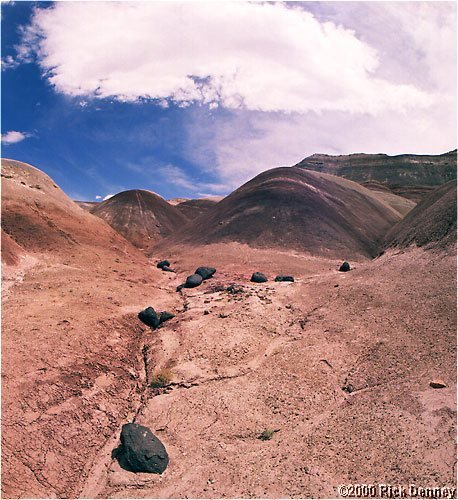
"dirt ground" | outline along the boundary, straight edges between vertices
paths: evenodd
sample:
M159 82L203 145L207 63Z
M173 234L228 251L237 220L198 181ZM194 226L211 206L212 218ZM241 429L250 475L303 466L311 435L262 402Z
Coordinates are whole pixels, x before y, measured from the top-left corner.
M376 260L356 262L351 273L338 273L339 262L288 252L256 250L236 244L188 248L152 259L91 257L22 259L22 272L4 266L4 293L2 327L2 497L79 498L105 498L336 497L338 484L377 483L456 487L456 257L417 249L400 252L391 251ZM121 469L110 453L118 445L121 424L131 421L150 427L166 446L171 463L163 475L137 474ZM179 293L174 290L198 265L213 265L218 273L198 288ZM148 305L177 315L154 332L140 323L135 314ZM165 389L150 389L149 382L163 367L171 371L172 383ZM153 264L161 258L169 258L178 274L161 273ZM248 282L252 271L266 272L270 281L261 285ZM279 273L295 275L295 283L274 283L273 278ZM446 381L445 389L432 389L428 383L437 378ZM270 440L258 439L263 430L274 431ZM224 289L234 283L233 293Z

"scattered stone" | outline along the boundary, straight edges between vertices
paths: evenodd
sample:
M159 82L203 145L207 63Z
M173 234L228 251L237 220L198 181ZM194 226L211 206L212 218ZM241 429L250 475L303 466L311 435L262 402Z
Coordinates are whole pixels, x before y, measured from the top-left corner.
M217 316L220 318L224 319L228 317L228 315L224 313L221 313Z
M262 273L260 272L256 272L252 274L251 278L251 282L259 283L263 283L268 281L268 278Z
M161 322L159 317L153 307L149 306L138 314L138 318L145 324L153 328L157 328Z
M184 284L180 284L182 285L178 285L176 288L176 291L179 292L184 288Z
M163 260L157 263L157 268L163 269L164 267L168 267L170 266L170 262L167 260Z
M188 276L184 285L187 288L193 288L198 286L202 283L203 279L201 275L199 274L195 274Z
M174 273L175 271L171 268L168 266L166 265L162 267L162 270L166 272L170 272Z
M346 261L344 261L340 267L339 270L341 272L347 272L351 270L350 264Z
M207 267L203 266L196 269L195 274L200 275L204 281L205 280L208 279L212 277L216 271L216 269L211 267Z
M160 317L159 317L161 325L164 322L169 320L175 317L175 315L169 312L165 311L164 311L160 313Z
M233 294L243 293L243 287L239 285L232 284L227 287L226 290L228 293Z
M285 275L279 275L275 277L275 282L294 282L294 277Z
M210 314L209 313L209 311L208 310L204 310L203 314L206 315Z
M116 457L121 466L126 469L133 472L143 472L160 474L164 472L168 465L169 459L166 449L160 440L153 434L149 428L132 423L122 425L121 438L121 444L116 451Z
M354 390L354 386L353 388L352 384L347 384L346 386L342 387L342 390L345 392L349 393L349 394L353 392Z
M447 387L446 383L443 380L437 379L432 381L431 380L430 385L431 387L436 389L445 388Z

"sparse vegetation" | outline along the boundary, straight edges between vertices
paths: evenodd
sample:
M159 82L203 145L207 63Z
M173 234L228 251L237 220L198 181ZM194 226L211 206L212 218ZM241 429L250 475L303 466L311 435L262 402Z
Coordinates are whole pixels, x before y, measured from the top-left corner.
M265 429L257 438L264 441L271 440L274 434L280 430L278 429Z
M161 369L154 374L150 382L150 387L153 388L164 388L168 386L172 382L173 378L173 373L168 369Z

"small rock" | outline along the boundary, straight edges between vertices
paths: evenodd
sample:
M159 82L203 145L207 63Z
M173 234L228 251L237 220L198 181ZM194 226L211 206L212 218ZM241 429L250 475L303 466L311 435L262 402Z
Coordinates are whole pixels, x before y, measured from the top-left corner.
M275 282L294 282L294 277L285 275L279 275L275 277Z
M209 313L209 311L208 310L204 310L203 314L206 315L210 314Z
M340 267L339 270L341 272L347 272L351 270L350 264L346 261L344 261Z
M346 386L342 387L342 390L345 392L349 393L349 394L353 392L354 390L354 386L353 388L352 384L347 384Z
M159 317L153 307L149 306L138 314L138 318L145 324L153 328L157 328L161 322Z
M226 290L228 293L233 294L243 293L243 291L244 291L242 286L234 284L227 286Z
M164 267L168 267L170 266L170 262L167 260L163 260L157 263L157 268L163 269Z
M164 311L160 313L160 318L159 316L160 322L161 323L162 323L171 319L175 317L175 315L169 312L165 311Z
M166 265L164 265L161 269L166 272L170 272L174 273L175 271L173 269Z
M203 279L201 275L199 274L195 274L188 276L184 285L187 288L193 288L198 286L202 283Z
M252 274L251 278L251 282L260 283L267 282L268 280L268 279L263 273L259 272L256 272Z
M204 281L205 280L211 278L216 271L216 269L215 268L203 266L196 269L195 274L200 275Z
M445 388L447 387L446 383L443 380L437 379L432 381L431 380L430 385L431 387L436 389Z
M164 472L168 465L169 459L166 449L160 440L153 434L149 428L133 423L122 425L121 438L120 436L121 444L116 451L116 457L122 467L133 472L143 472L160 474Z
M177 293L178 292L182 290L183 289L185 285L184 284L180 284L182 285L178 285L176 288Z

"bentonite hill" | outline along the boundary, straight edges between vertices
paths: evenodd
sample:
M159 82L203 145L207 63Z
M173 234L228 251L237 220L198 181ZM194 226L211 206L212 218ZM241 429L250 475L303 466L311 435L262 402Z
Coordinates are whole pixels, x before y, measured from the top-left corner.
M71 201L50 177L28 164L2 159L2 493L5 498L337 498L339 484L396 484L456 488L456 182L427 187L428 194L419 204L379 187L374 191L345 178L295 167L273 169L262 173L217 203L188 203L187 214L150 192L138 190L121 193L87 211ZM155 456L141 447L126 460L127 423L162 443L160 467L143 473L134 468ZM214 275L195 288L176 289L202 265L216 268ZM166 318L157 328L149 328L137 315L149 306ZM268 281L256 284L250 280L253 272L263 272ZM155 266L166 258L175 272L165 272ZM350 263L350 272L338 271L345 258ZM279 274L293 277L293 282L274 281ZM149 258L131 243L148 250Z
M234 241L261 248L293 249L319 255L339 256L375 256L378 251L378 244L391 226L400 220L400 214L377 197L369 190L356 183L334 176L312 172L298 168L284 167L270 170L259 175L225 198L204 214L160 244L161 250L172 245L200 245Z
M137 247L144 248L163 237L169 235L187 223L188 219L181 211L153 192L142 190L131 190L122 192L96 205L90 209L91 213L103 219L128 240Z

